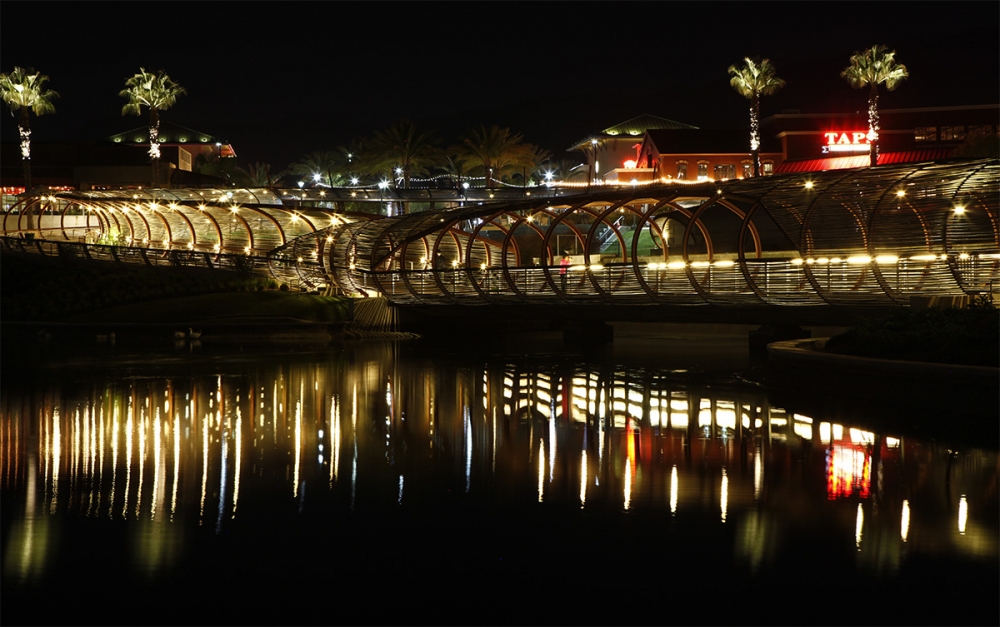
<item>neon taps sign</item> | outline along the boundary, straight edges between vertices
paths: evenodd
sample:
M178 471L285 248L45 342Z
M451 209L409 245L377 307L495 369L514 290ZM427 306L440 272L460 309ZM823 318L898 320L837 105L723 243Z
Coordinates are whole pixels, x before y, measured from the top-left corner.
M861 131L845 132L837 131L823 133L826 142L823 148L823 153L836 152L866 152L870 151L870 138L869 133Z

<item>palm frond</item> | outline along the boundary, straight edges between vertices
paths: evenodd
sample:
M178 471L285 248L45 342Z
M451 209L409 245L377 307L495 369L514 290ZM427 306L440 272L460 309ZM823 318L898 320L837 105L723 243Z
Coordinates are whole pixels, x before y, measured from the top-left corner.
M128 99L128 103L124 105L122 111L122 115L140 115L143 106L153 110L160 111L168 109L175 104L178 96L186 94L186 90L174 81L162 70L155 74L147 72L144 68L140 68L140 72L125 80L126 88L120 91L119 95Z
M746 57L742 66L730 65L726 72L731 75L730 84L736 91L746 98L753 99L763 95L772 95L785 85L785 81L776 76L776 70L769 59L757 60Z
M15 67L11 73L0 74L0 96L8 105L12 112L26 108L38 115L55 113L55 108L52 100L59 97L59 93L43 87L50 77L41 74L32 68L25 69L20 67Z
M841 76L854 88L863 88L868 86L884 84L888 90L892 91L909 75L906 66L895 62L895 50L890 51L886 46L876 45L862 52L855 52L850 59L850 65L841 72Z

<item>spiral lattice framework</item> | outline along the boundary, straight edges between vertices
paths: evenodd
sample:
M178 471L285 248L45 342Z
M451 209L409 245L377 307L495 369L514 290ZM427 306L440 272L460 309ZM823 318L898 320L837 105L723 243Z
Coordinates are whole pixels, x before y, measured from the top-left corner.
M787 175L693 186L672 185L592 193L582 197L467 207L335 225L277 249L271 257L287 264L312 255L321 262L297 267L306 284L334 284L350 294L383 295L395 304L517 304L714 305L726 307L796 306L880 307L910 303L913 296L966 296L991 292L1000 282L1000 161L992 159L941 162ZM562 265L562 255L569 252L569 267Z
M776 176L702 184L670 183L640 187L552 190L547 197L495 203L450 199L465 206L387 218L369 214L347 214L336 199L346 195L381 207L380 195L330 189L325 203L314 190L171 190L66 192L26 198L3 209L4 244L47 254L71 254L122 262L266 270L279 280L303 287L337 289L352 295L383 296L397 305L671 305L773 310L794 307L837 309L879 308L910 303L914 297L962 297L992 293L1000 280L1000 159L956 160ZM21 238L27 231L41 235L35 242Z

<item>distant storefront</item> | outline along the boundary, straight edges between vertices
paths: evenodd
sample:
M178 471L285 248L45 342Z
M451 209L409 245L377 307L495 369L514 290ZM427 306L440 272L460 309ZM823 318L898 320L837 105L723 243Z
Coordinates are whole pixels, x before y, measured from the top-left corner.
M961 146L976 138L996 136L1000 122L1000 105L978 105L944 107L880 110L879 165L937 160L954 156ZM870 165L870 147L867 137L868 128L867 111L856 114L804 114L796 112L778 114L764 119L761 124L761 133L779 141L784 160L777 172L811 171L863 167Z
M642 183L656 180L673 181L726 180L751 177L753 171L748 132L740 129L705 129L648 115L622 123L571 147L585 154L597 180L616 183ZM847 114L785 112L761 120L761 175L801 171L813 171L865 167L870 164L867 112ZM960 154L961 148L977 138L997 138L1000 121L1000 105L963 106L880 110L880 165L923 162L947 158Z

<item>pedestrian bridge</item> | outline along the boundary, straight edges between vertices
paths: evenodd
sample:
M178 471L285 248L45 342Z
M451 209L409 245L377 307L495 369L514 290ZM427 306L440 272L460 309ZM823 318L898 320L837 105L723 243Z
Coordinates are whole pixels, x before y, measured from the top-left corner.
M396 305L429 308L445 304L525 312L533 310L590 311L612 320L616 312L628 312L629 318L669 319L680 311L700 320L707 314L750 322L771 319L776 312L833 321L840 314L939 301L961 303L980 295L991 295L1000 283L1000 159L955 160L700 183L664 182L648 186L600 187L495 201L453 202L453 208L387 217L342 211L337 203L254 202L246 194L208 201L183 196L194 192L182 190L148 190L151 199L123 198L112 192L71 192L48 197L45 216L62 215L61 227L45 229L45 241L82 242L91 248L111 230L126 238L109 244L119 257L138 249L145 260L161 251L191 259L244 258L232 267L268 269L275 277L312 289L330 289L357 296L383 296ZM4 235L12 235L9 221L25 231L22 210L4 212ZM65 219L75 208L87 224L66 228ZM570 266L560 265L563 255L569 255Z

